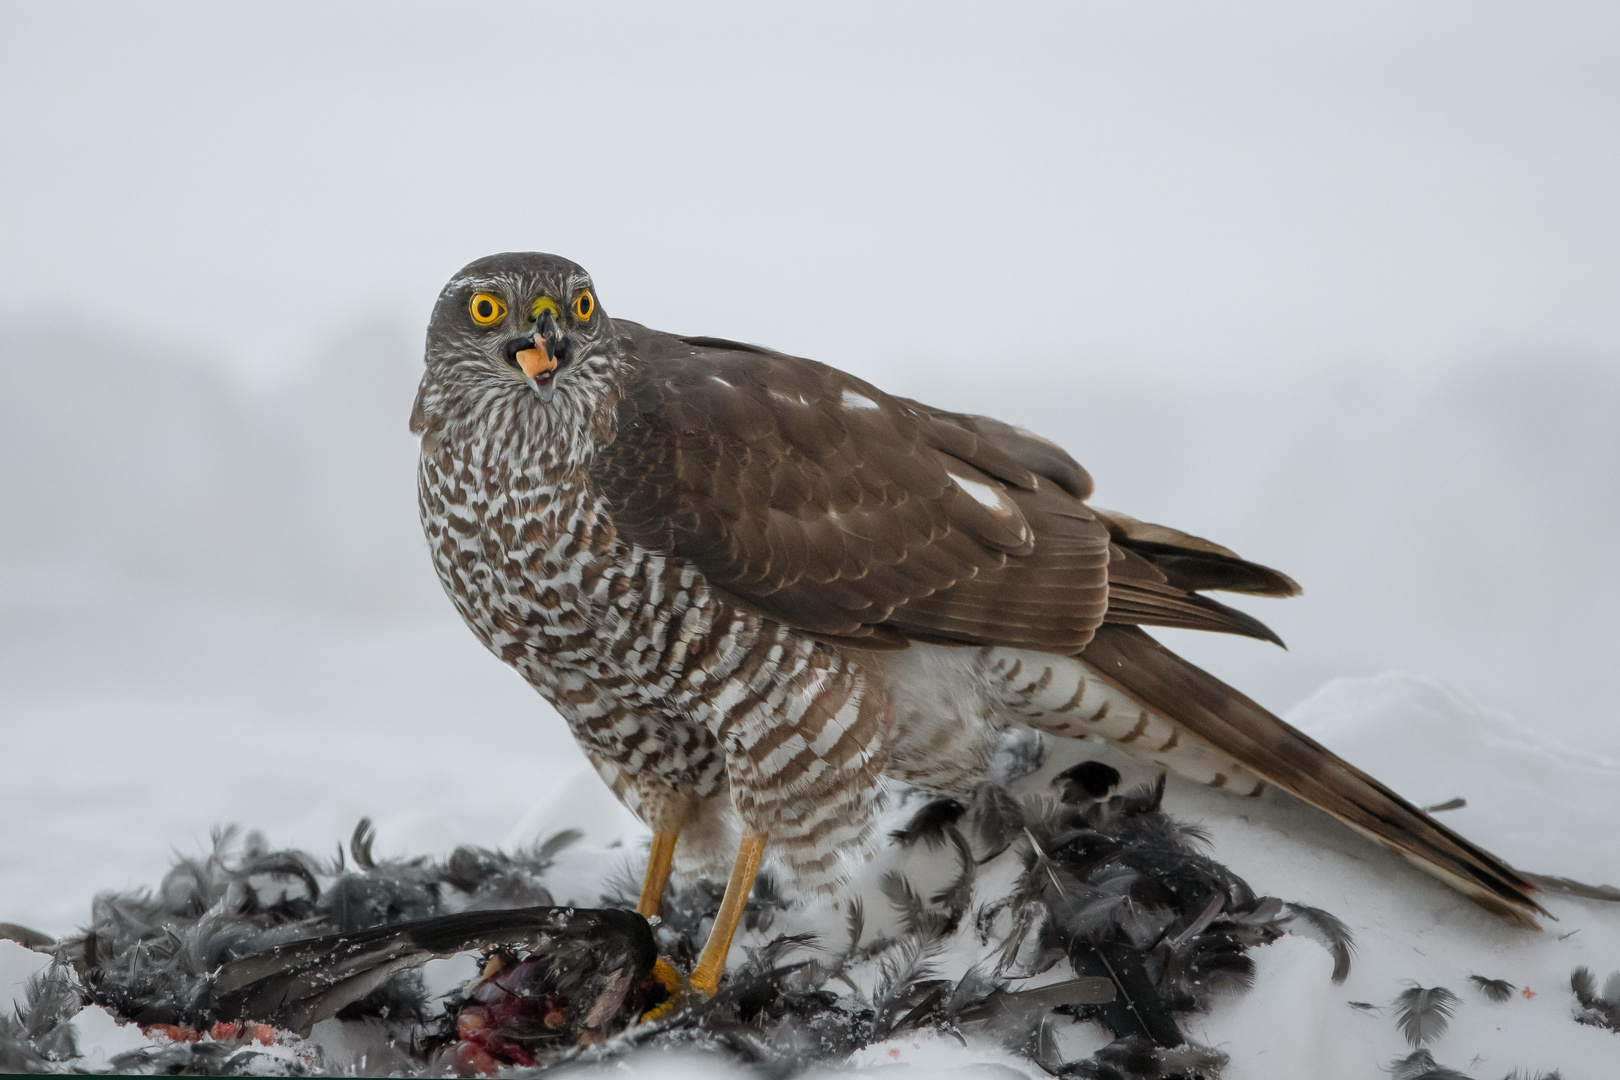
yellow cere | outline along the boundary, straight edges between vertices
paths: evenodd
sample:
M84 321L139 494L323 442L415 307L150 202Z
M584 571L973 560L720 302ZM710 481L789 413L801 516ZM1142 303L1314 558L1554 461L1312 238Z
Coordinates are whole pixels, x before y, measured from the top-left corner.
M575 318L582 322L589 320L594 311L594 298L589 290L583 290L574 300L571 306L571 310Z
M474 294L469 301L469 314L475 323L482 326L489 326L503 319L507 313L507 306L498 298L488 293L480 292Z
M560 317L561 312L557 302L548 297L540 297L533 302L530 309L530 317L537 320L544 311L550 311L554 318Z

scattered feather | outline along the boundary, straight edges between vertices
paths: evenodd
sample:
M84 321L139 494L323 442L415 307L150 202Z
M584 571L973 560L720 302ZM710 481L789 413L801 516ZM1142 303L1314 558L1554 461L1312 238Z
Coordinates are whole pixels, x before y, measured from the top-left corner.
M49 1071L50 1060L28 1034L23 1020L0 1012L0 1073L22 1075Z
M1601 992L1597 990L1594 976L1588 968L1582 966L1575 968L1570 981L1578 1006L1573 1017L1580 1023L1604 1028L1620 1033L1620 971L1612 973L1606 981Z
M1103 762L1094 760L1082 762L1059 773L1052 779L1052 784L1062 788L1061 801L1072 803L1098 800L1108 797L1121 780L1121 776L1117 769Z
M933 979L935 972L933 961L939 950L939 943L919 936L910 936L899 940L880 959L878 980L871 995L871 1002L877 1014L875 1024L880 1037L888 1034L902 1010L910 1008L917 983Z
M357 824L351 836L349 851L355 866L362 871L370 871L376 869L377 864L373 855L373 847L375 839L375 831L373 823L369 817L362 817Z
M963 804L952 799L938 799L929 802L917 811L904 827L890 833L890 839L904 847L910 847L921 842L931 849L939 849L946 841L946 830L954 825L968 809Z
M140 1049L116 1056L109 1063L109 1070L116 1075L266 1076L308 1076L310 1071L298 1061L244 1048L228 1042L181 1042L170 1045Z
M1173 1048L1156 1047L1148 1040L1139 1036L1119 1038L1086 1061L1063 1067L1063 1075L1081 1077L1087 1080L1216 1080L1227 1063L1227 1055L1212 1048L1189 1043Z
M22 1040L38 1056L51 1061L62 1061L78 1056L71 1022L81 1009L81 997L77 981L72 970L59 955L49 967L30 978L24 987L24 999L16 1017L20 1023Z
M1460 999L1445 987L1426 988L1415 984L1399 995L1394 1003L1397 1027L1412 1046L1419 1047L1440 1037L1446 1030Z
M1350 973L1355 946L1353 936L1344 922L1332 914L1322 909L1298 903L1289 903L1283 920L1292 933L1296 928L1326 946L1334 962L1331 979L1334 984L1342 984Z
M838 1060L892 1031L933 1028L960 1039L959 1024L1011 1046L1049 1070L1107 1080L1186 1080L1215 1076L1224 1058L1185 1040L1177 1018L1254 979L1251 950L1290 930L1315 935L1348 964L1350 936L1330 914L1261 896L1202 849L1208 838L1163 813L1164 779L1121 794L1108 766L1068 771L1059 799L1041 795L1021 800L999 784L983 784L963 803L927 800L892 837L897 846L948 849L955 870L938 886L942 860L882 877L882 894L898 915L897 937L870 934L859 898L846 905L844 930L821 952L804 936L780 936L732 967L715 997L588 1045L520 1029L480 1028L496 1068L611 1064L637 1048L677 1048L753 1065L777 1077ZM198 1029L205 1022L209 974L240 959L284 955L268 951L356 933L382 946L396 941L401 926L448 916L471 917L550 902L549 870L577 834L563 834L512 852L464 846L443 859L380 857L372 822L362 819L336 861L271 849L261 836L221 830L204 856L180 859L156 891L100 897L84 936L61 945L79 976L73 990L125 1017ZM394 1073L447 1071L450 1054L470 1040L455 1023L466 1009L512 1008L523 1017L564 1016L566 1031L612 1032L636 1000L629 975L596 962L566 965L595 980L588 995L553 972L545 953L502 947L480 956L481 967L494 962L516 997L482 976L449 1000L445 1015L427 1015L424 984L414 973L383 971L371 992L342 1006L341 1017L382 1025L398 1050ZM658 952L690 970L721 900L721 883L676 876L669 884L654 935ZM176 1046L127 1058L127 1071L265 1071L277 1064ZM1061 1061L1057 1014L1105 1023L1117 1041L1084 1062ZM1009 888L979 909L964 932L981 863L1011 848L1022 865ZM953 983L937 977L933 961L963 932L976 934L993 958ZM763 933L786 902L774 880L762 874L744 912L745 927ZM640 861L626 856L607 888L604 907L631 907L640 885ZM1004 979L1044 972L1066 961L1074 970L1066 980L1034 991L1008 991ZM0 1029L0 1062L45 1060L24 1030L17 1041ZM357 974L391 954L377 948L345 956ZM1011 757L1011 772L1039 761L1038 738Z
M1023 805L1004 788L993 784L982 784L975 791L969 803L968 819L985 849L979 860L987 861L1006 850L1021 833L1026 825Z
M1506 1002L1511 998L1517 987L1505 980L1490 978L1476 974L1470 974L1469 979L1488 1000L1494 1003Z
M1419 1049L1404 1058L1396 1059L1389 1067L1392 1080L1472 1080L1467 1075L1457 1070L1437 1064L1430 1052L1424 1049Z
M1524 874L1523 876L1538 887L1584 898L1612 902L1620 901L1620 888L1605 884L1594 885L1555 875Z

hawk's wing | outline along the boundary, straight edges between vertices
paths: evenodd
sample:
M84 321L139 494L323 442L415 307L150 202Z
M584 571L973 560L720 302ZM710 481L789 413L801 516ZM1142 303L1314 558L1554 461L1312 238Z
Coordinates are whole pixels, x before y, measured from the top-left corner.
M592 479L613 503L615 525L629 541L690 560L732 600L804 631L871 647L902 644L908 639L1025 647L1079 655L1132 697L1234 757L1253 772L1396 849L1500 914L1533 925L1533 884L1222 682L1161 648L1128 624L1182 626L1278 639L1254 618L1198 595L1205 588L1287 597L1299 591L1289 578L1200 538L1085 505L1091 479L1060 447L989 418L948 413L889 395L832 367L718 339L679 338L621 324L640 365L617 406L618 435L593 464Z
M1296 583L1278 571L1242 559L1233 552L1210 541L1163 526L1146 523L1119 513L1086 507L1109 530L1107 623L1163 626L1241 634L1282 644L1281 639L1256 618L1203 596L1197 590L1212 589L1288 597L1300 591ZM916 402L905 402L935 419L970 431L987 444L1055 484L1078 501L1088 498L1092 489L1090 476L1061 447L1029 432L990 418L944 412ZM985 581L964 588L972 592L993 582Z
M1261 622L1196 593L1205 588L1277 597L1299 594L1299 585L1281 573L1248 561L1211 541L1114 512L1092 509L1109 530L1112 546L1106 621L1080 655L1090 666L1147 708L1177 723L1261 777L1388 846L1498 915L1535 928L1534 914L1546 914L1533 898L1536 886L1500 860L1439 823L1399 795L1220 680L1172 653L1132 624L1227 630L1282 643ZM1039 453L1066 454L1037 437L994 421L957 417L986 440L1082 497L1090 487L1064 482L1073 475L1061 462L1044 466L1033 458Z
M615 526L628 540L692 561L712 586L745 606L807 632L882 648L910 637L1017 645L1071 654L1084 647L1103 618L1108 600L1109 531L1103 523L1064 487L967 425L887 394L850 375L818 363L712 339L678 339L629 324L621 328L641 363L617 405L618 437L595 457L591 479L612 502Z

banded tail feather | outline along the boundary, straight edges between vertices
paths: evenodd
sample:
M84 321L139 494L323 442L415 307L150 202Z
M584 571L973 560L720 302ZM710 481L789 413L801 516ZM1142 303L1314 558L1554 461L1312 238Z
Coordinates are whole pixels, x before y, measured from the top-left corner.
M1507 864L1432 818L1413 804L1239 692L1175 654L1136 627L1110 624L1100 627L1080 658L1130 697L1180 725L1219 750L1242 761L1253 773L1388 847L1490 911L1524 927L1539 928L1536 917L1548 914L1534 898L1537 887Z

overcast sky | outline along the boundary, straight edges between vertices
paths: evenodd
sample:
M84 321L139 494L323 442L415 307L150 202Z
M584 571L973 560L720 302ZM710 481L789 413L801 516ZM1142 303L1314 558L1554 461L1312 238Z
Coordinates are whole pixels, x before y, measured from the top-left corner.
M436 290L459 265L493 250L540 249L568 254L594 272L607 311L672 329L761 340L883 376L900 363L979 364L1031 380L1046 366L1144 364L1170 369L1375 363L1404 370L1545 350L1610 365L1620 354L1620 10L1615 5L1464 3L1040 4L3 4L0 16L0 320L151 339L272 383L336 329L372 315L422 323Z

